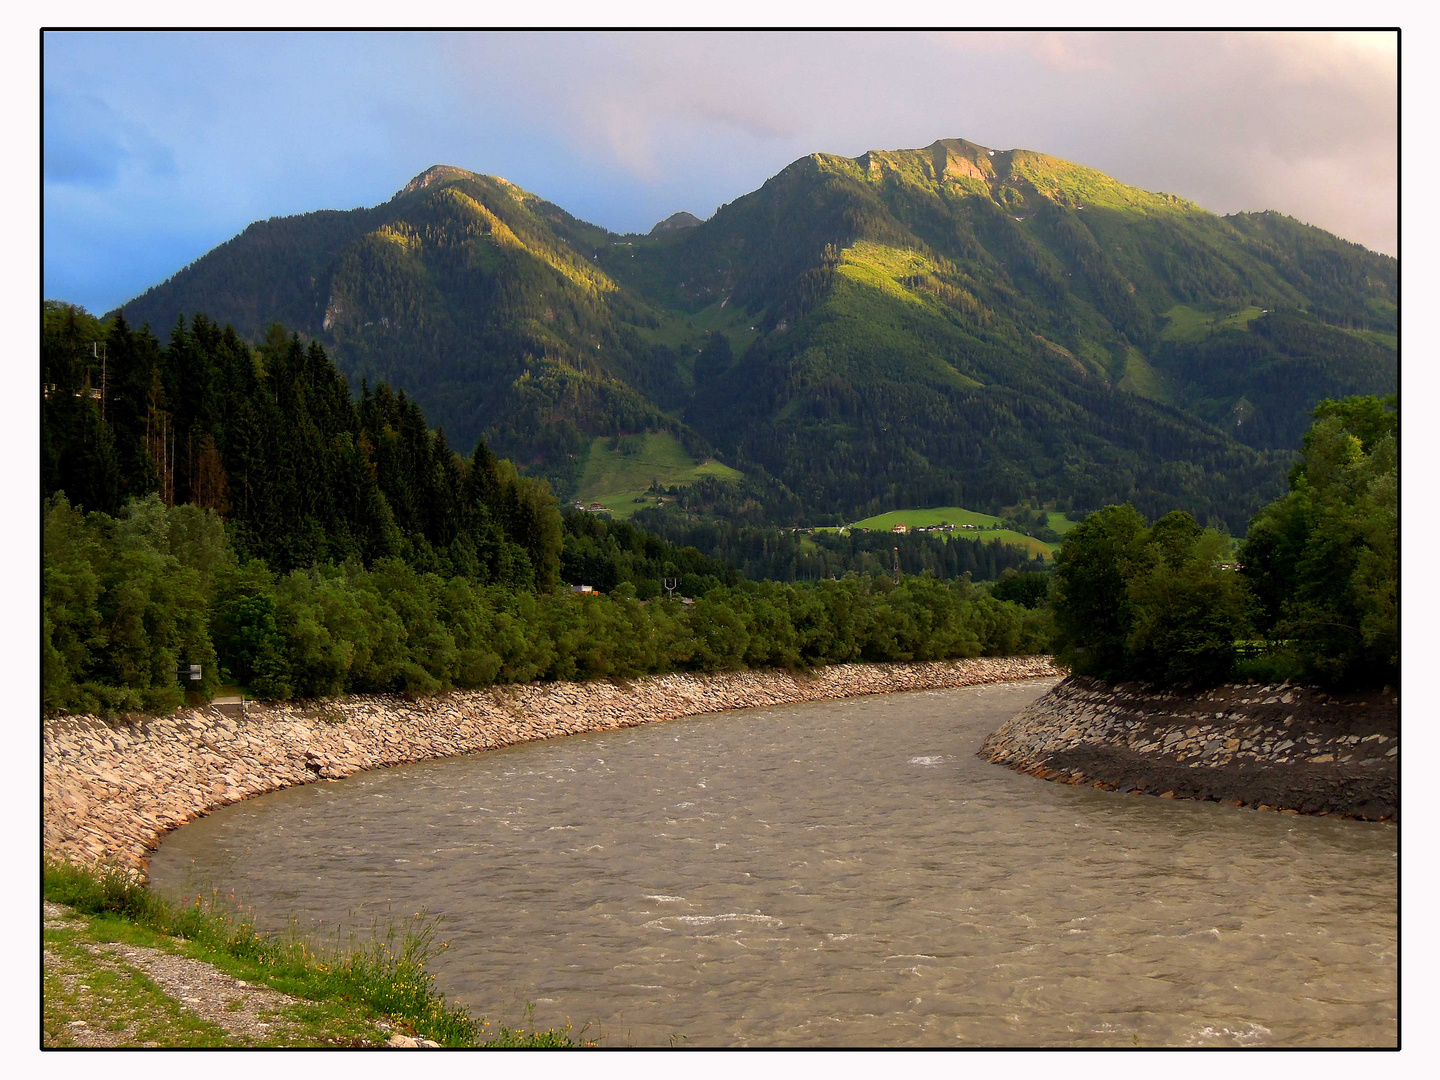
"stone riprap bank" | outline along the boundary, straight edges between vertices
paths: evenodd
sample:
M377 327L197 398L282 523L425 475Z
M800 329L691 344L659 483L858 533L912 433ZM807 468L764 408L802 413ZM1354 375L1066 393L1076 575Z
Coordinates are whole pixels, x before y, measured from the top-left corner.
M535 684L456 692L415 700L390 695L249 706L245 716L227 715L212 707L187 709L165 717L111 723L91 717L52 717L43 724L43 841L48 856L88 864L105 863L143 870L154 847L166 832L215 808L287 786L347 776L363 770L492 749L530 740L631 726L703 713L877 694L1059 676L1048 657L1021 657L906 664L838 665L802 678L772 671L654 676L623 684L607 682Z
M978 755L1047 780L1168 797L1206 799L1294 813L1326 813L1370 820L1398 820L1398 696L1392 689L1337 696L1310 687L1233 685L1197 693L1154 693L1073 676L1063 681L986 739Z

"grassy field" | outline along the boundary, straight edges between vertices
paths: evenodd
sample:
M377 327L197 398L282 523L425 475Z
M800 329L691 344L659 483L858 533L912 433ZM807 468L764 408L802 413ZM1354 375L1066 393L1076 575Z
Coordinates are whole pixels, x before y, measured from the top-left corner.
M1075 527L1078 523L1068 519L1063 512L1052 511L1047 514L1049 527L1057 533L1063 536Z
M1348 334L1384 348L1398 349L1398 335L1372 330L1363 330L1340 327L1339 329Z
M594 440L587 457L576 499L587 503L598 502L609 508L616 519L628 518L643 507L656 505L656 498L646 493L653 482L666 486L684 486L709 475L722 479L740 479L744 474L715 460L696 462L673 435L664 432L622 437L618 448L611 450L611 439L603 437Z
M1001 518L957 507L937 507L926 509L916 509L888 512L852 523L852 527L864 528L870 530L887 531L897 524L902 523L912 528L939 525L947 523L958 525L973 525L987 529L998 526Z
M1050 558L1058 547L1013 530L1000 528L1001 518L957 507L931 508L888 512L853 523L851 527L877 531L888 531L901 522L912 528L945 524L974 525L975 529L957 529L954 536L991 542L999 541L1023 547L1035 554ZM1051 513L1051 526L1058 532L1068 531L1054 526L1055 518L1064 519L1064 515ZM1065 525L1073 528L1073 523L1065 521Z
M652 342L676 347L691 346L693 351L698 351L707 332L718 331L724 334L729 340L734 356L739 357L759 335L755 316L751 315L738 305L723 301L719 301L695 313L677 313L667 318L655 329L642 329L641 333Z
M1243 331L1247 329L1250 322L1264 313L1258 306L1250 306L1233 313L1223 314L1208 314L1186 305L1177 305L1165 313L1169 321L1161 334L1162 340L1189 342L1200 341L1214 332L1230 329Z

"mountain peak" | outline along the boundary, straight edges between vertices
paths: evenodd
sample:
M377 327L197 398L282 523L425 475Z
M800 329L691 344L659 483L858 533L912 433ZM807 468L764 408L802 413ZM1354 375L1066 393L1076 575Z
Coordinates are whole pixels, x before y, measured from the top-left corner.
M688 212L680 211L657 223L650 231L650 235L654 235L696 227L702 224L702 219Z
M449 165L435 164L423 171L406 184L398 194L406 195L440 183L456 180L477 178L478 174L472 171Z
M1151 192L1122 183L1099 170L1040 152L1018 148L995 149L958 138L944 138L918 149L870 150L855 158L812 155L810 159L826 167L858 171L853 174L872 183L898 181L934 189L953 183L1020 213L1019 220L1034 210L1036 202L1049 202L1077 209L1096 207L1142 213L1206 213L1200 206L1172 194Z

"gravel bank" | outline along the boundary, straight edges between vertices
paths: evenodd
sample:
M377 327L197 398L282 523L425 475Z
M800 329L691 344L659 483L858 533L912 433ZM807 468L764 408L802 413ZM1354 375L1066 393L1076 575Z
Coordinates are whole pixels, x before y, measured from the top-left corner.
M1048 780L1165 797L1203 799L1294 813L1329 814L1367 820L1399 820L1399 697L1392 689L1355 694L1330 694L1311 687L1230 685L1198 693L1154 693L1129 684L1115 686L1072 675L988 737L978 753L989 760Z
M249 707L243 717L210 707L181 710L171 716L108 722L89 716L48 718L43 725L43 836L46 855L83 864L108 863L142 871L163 834L215 808L284 787L344 777L363 770L497 748L520 742L630 726L712 712L903 691L955 687L1059 675L1048 657L1018 657L907 664L841 664L799 677L777 671L658 675L623 684L607 682L534 684L457 692L413 700L397 696L369 696Z

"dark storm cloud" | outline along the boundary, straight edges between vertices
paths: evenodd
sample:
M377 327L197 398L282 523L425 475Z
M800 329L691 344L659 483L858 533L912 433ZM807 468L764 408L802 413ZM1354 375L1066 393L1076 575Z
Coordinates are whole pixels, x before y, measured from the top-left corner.
M680 208L706 216L805 154L921 146L943 137L1039 150L1103 170L1130 184L1185 196L1212 210L1277 209L1384 252L1396 251L1397 82L1394 38L1304 34L982 33L616 34L130 34L118 50L111 34L46 34L45 155L46 294L103 310L154 284L261 216L379 203L431 163L448 163L502 176L615 231L642 230Z

